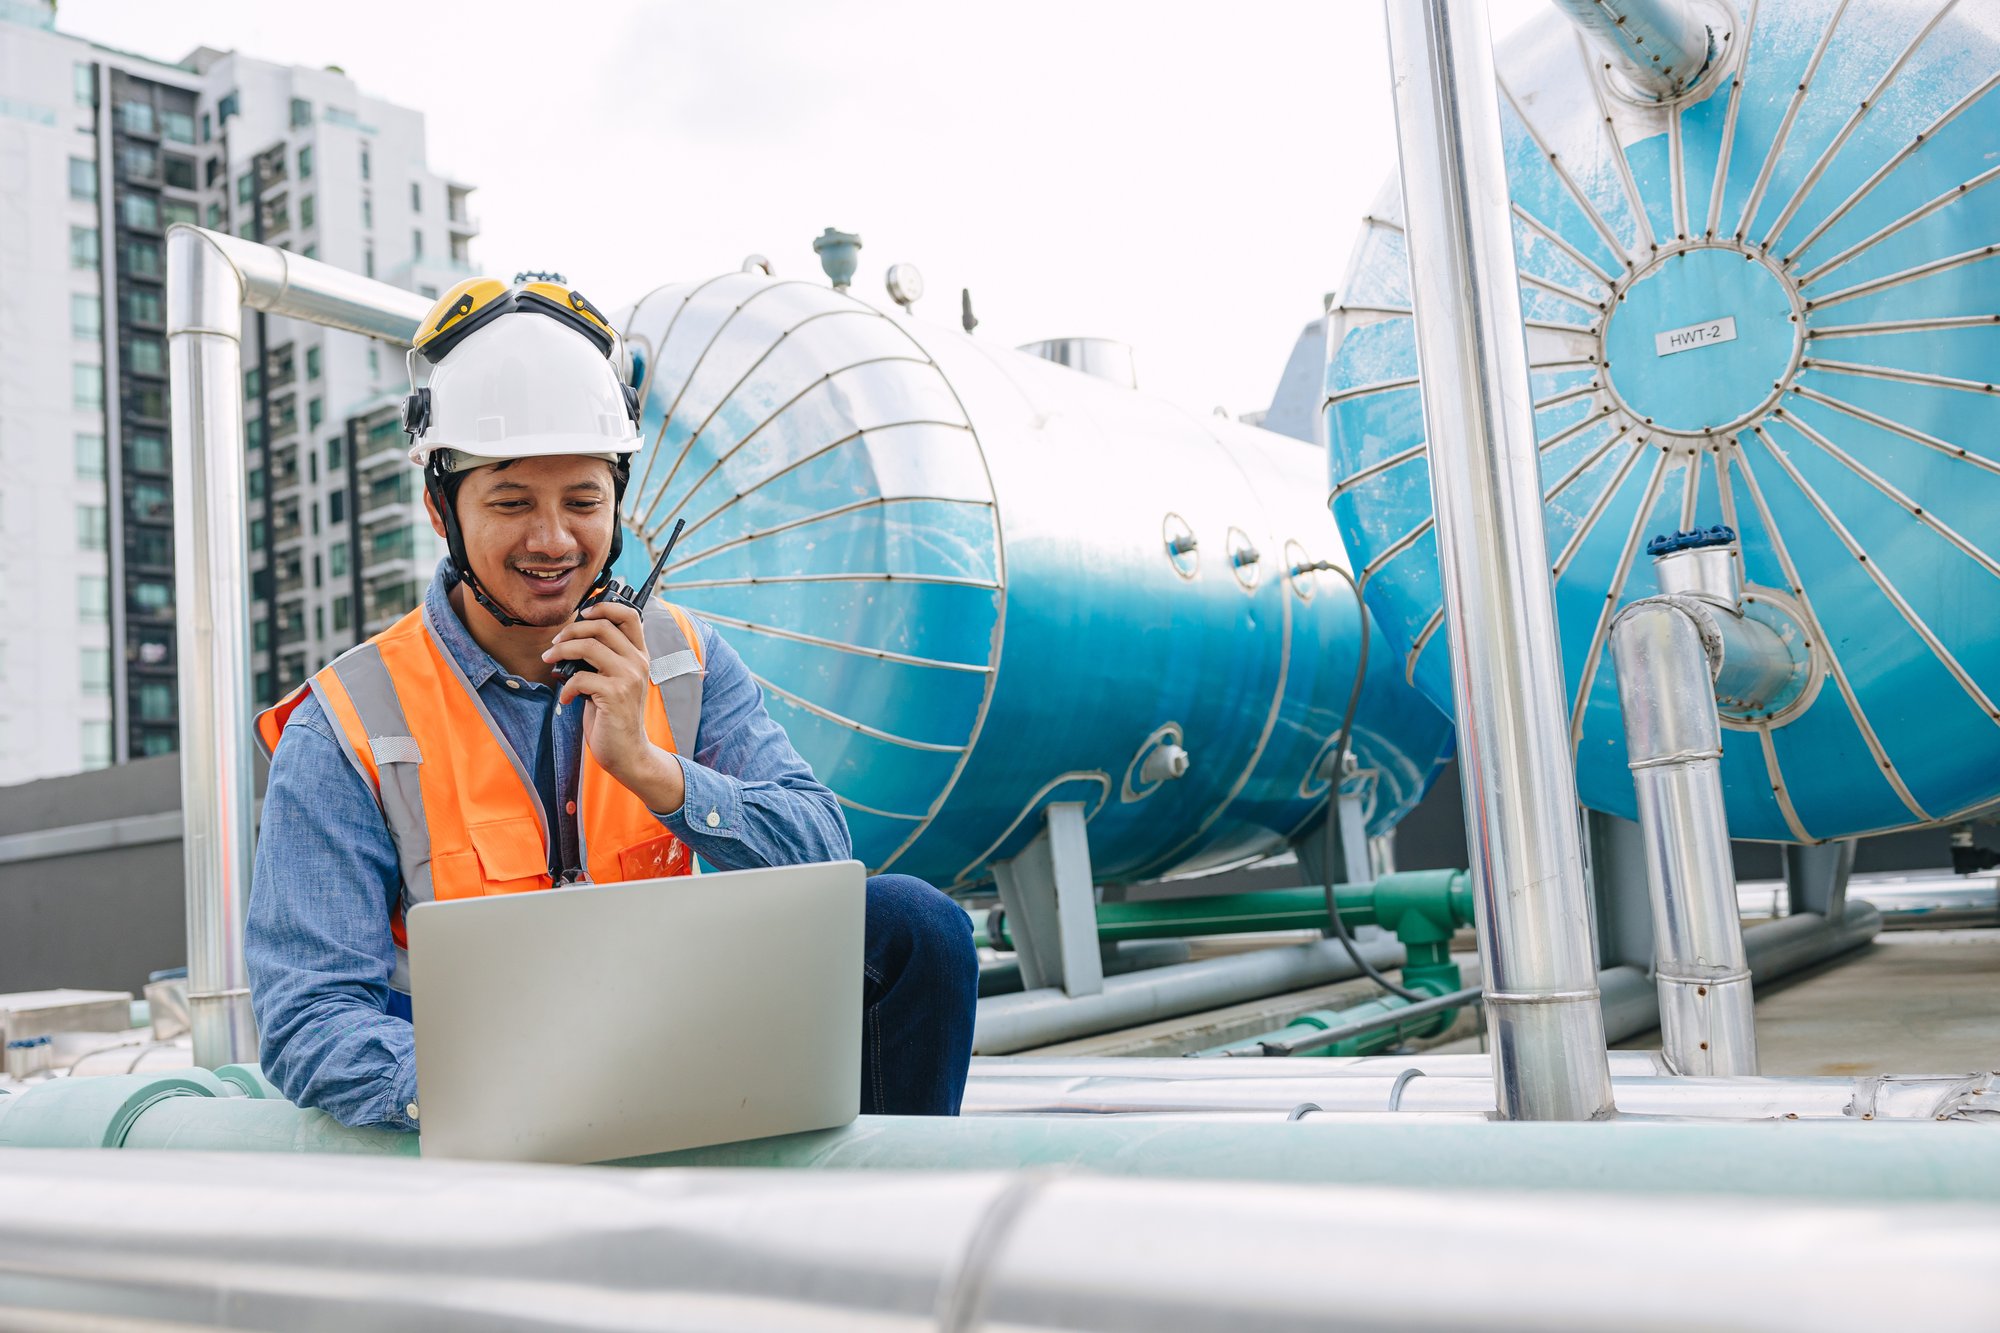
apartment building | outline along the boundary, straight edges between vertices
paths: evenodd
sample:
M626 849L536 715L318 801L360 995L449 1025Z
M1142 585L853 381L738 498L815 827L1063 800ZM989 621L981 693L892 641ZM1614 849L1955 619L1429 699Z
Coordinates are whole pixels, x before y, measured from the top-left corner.
M428 167L422 113L362 93L340 69L280 65L202 47L175 64L108 48L59 32L48 4L0 0L0 264L11 286L0 313L0 784L172 751L177 737L172 471L164 316L165 230L177 221L225 229L433 296L470 270L471 188ZM243 349L255 696L268 701L414 603L442 547L426 522L395 414L408 377L398 350L354 335L259 314L245 317Z

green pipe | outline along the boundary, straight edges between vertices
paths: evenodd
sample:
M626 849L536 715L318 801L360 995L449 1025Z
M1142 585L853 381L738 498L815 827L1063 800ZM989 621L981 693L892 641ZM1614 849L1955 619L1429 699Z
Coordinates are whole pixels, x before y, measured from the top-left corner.
M1327 1123L1186 1123L1167 1119L992 1117L949 1119L865 1117L844 1128L633 1159L620 1165L905 1170L994 1170L1041 1166L1081 1166L1099 1174L1437 1188L1755 1195L1857 1200L1965 1200L1988 1203L2000 1189L2000 1135L1930 1124L1812 1122L1700 1123L1567 1123L1525 1122L1397 1124L1326 1117Z
M993 1170L1040 1166L1084 1167L1098 1173L1158 1177L1367 1184L1414 1187L1763 1195L1838 1199L1989 1200L2000 1193L2000 1135L1923 1123L1848 1124L1839 1122L1397 1123L1329 1116L1324 1124L1081 1117L863 1118L837 1129L631 1159L624 1166L911 1170ZM345 1128L324 1114L277 1101L227 1096L218 1080L195 1071L175 1076L140 1075L58 1080L0 1099L0 1148L95 1147L413 1156L418 1137L389 1130Z
M47 1148L114 1148L122 1146L133 1125L152 1108L168 1099L215 1099L233 1096L233 1089L207 1070L196 1068L165 1075L150 1074L52 1079L6 1098L7 1113L0 1121L0 1147Z
M1200 935L1323 928L1327 923L1324 887L1306 887L1194 898L1099 904L1097 908L1099 939L1105 942ZM1349 926L1380 925L1409 942L1405 928L1422 943L1448 942L1456 929L1473 921L1469 877L1458 869L1394 873L1370 884L1336 885L1336 899L1343 919ZM981 942L1003 949L1013 948L1003 912L994 908L974 923Z
M217 1078L235 1087L242 1096L257 1099L285 1101L283 1093L265 1077L260 1066L252 1064L232 1064L218 1067L214 1072Z
M322 1112L298 1108L287 1101L242 1095L241 1084L198 1068L166 1075L150 1074L54 1079L0 1099L0 1148L172 1148L211 1151L341 1152L386 1155L416 1155L417 1136L384 1129L351 1129ZM255 1066L235 1066L239 1078L245 1071L263 1081Z
M133 1123L121 1146L131 1149L419 1156L419 1139L415 1134L377 1127L350 1128L323 1112L301 1108L287 1102L241 1097L214 1100L195 1097L172 1097L153 1105Z

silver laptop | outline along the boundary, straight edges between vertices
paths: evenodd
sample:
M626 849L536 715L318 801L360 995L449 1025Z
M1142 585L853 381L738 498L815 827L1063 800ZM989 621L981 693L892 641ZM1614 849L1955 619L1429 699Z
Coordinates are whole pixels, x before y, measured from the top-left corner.
M865 871L856 861L682 877L431 903L414 907L408 918L422 1153L426 1156L584 1164L836 1126L859 1114Z

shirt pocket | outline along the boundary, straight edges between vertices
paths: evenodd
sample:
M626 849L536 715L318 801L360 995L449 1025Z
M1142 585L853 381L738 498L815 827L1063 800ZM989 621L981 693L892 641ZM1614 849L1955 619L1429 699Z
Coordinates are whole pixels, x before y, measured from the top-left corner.
M538 825L528 820L515 819L468 825L468 832L484 883L483 892L488 895L522 892L548 888L553 883L548 873L547 853Z

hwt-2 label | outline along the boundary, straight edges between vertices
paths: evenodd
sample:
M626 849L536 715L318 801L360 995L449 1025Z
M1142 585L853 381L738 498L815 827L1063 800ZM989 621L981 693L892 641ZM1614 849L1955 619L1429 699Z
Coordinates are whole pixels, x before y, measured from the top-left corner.
M1663 356L1737 339L1734 317L1727 316L1716 320L1712 320L1661 332L1655 335L1656 355Z

